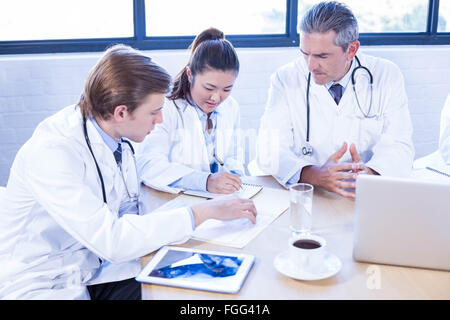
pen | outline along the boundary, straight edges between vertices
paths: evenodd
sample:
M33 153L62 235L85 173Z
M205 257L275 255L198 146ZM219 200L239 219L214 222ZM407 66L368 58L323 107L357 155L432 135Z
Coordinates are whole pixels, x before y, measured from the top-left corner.
M217 163L222 167L223 167L224 163L219 157L218 159L218 157L214 152L214 157ZM236 171L232 170L230 170L230 173L234 174L238 176L240 176ZM241 183L240 188L240 190L243 190L242 185Z
M214 157L217 163L221 166L225 165L224 164L224 163L214 152Z
M230 173L234 174L238 176L240 176L236 171L232 170L230 170ZM242 190L244 190L242 187L242 183L240 186L240 190L244 191Z
M426 167L426 169L427 169L434 172L445 176L450 177L450 175L446 173L430 167Z

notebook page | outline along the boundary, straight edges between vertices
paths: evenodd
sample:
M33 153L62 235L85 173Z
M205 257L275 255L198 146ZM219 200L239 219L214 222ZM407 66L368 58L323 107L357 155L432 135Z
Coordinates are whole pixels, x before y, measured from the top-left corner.
M289 191L264 187L253 199L257 211L256 224L252 224L248 219L244 218L236 220L226 221L211 219L206 221L196 228L192 236L193 239L199 240L220 245L238 248L242 248L246 245L276 219L280 215L289 208L290 199L289 198Z
M235 194L242 198L249 199L256 195L259 192L264 188L260 185L256 185L243 183L242 186L242 190L238 191L233 194ZM199 191L186 190L183 194L189 195L206 198L210 199L214 198L218 198L224 196L223 194L218 194L209 192Z
M210 243L237 248L243 248L278 217L289 208L290 200L288 190L264 187L260 191L253 199L257 211L256 224L252 224L247 218L225 221L213 219L207 220L197 227L193 233L191 238ZM207 200L201 197L193 196L183 194L168 202L152 212L170 210L193 205Z

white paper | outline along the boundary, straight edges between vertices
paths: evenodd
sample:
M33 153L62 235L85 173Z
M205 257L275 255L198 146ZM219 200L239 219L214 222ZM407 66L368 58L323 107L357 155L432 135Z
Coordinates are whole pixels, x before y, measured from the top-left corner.
M439 150L422 158L421 158L414 161L414 169L412 172L411 176L413 179L445 182L450 182L450 166L445 163L441 155Z
M206 221L196 228L192 236L193 239L199 240L219 245L228 246L238 248L243 248L262 231L269 225L281 214L289 208L289 192L285 190L268 188L264 187L253 199L257 211L256 224L252 224L251 221L246 218L228 221L224 221L212 219Z
M253 199L257 211L256 224L252 224L251 221L245 218L234 220L226 221L210 219L198 226L192 235L192 238L198 240L220 245L238 248L243 248L281 214L289 208L289 191L264 187ZM181 195L157 209L156 211L170 210L186 206L190 206L203 201L210 201L203 198L185 195Z
M242 198L249 199L256 195L263 187L258 185L252 185L243 183L241 186L242 186L242 190L238 191L233 194L237 195ZM183 194L211 199L212 198L219 198L224 196L224 194L218 194L209 192L201 191L196 191L186 190Z
M175 188L163 185L165 184L161 182L151 183L151 182L147 180L143 180L142 182L149 187L153 188L153 189L169 193L176 194L177 194L184 190L179 188Z

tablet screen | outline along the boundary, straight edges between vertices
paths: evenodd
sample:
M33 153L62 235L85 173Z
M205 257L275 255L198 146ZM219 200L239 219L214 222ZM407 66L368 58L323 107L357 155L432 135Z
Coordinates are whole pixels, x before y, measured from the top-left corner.
M185 278L192 277L205 278L234 276L237 272L244 259L243 257L222 256L218 255L170 250L156 267L149 275L150 276L165 278L174 278L181 277Z
M233 254L202 250L167 246L161 249L143 270L137 278L138 281L197 289L226 292L234 292L238 291L248 272L254 260L253 256L242 254Z

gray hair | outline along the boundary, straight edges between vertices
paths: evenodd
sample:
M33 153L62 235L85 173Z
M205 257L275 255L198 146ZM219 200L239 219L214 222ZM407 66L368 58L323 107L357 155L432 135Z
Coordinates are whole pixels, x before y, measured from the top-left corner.
M335 31L336 35L334 43L338 46L342 47L344 51L346 51L350 43L357 40L359 36L357 20L350 9L344 4L334 1L325 1L315 5L306 12L299 25L299 32L303 32L308 34L315 33L326 33L331 30Z

